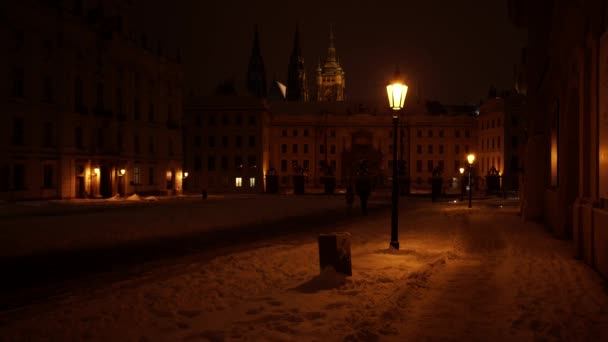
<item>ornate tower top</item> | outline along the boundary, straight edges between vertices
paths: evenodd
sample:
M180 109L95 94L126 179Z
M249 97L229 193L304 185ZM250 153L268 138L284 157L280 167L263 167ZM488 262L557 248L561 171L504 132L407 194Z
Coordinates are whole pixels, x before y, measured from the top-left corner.
M256 24L254 35L254 40L249 61L246 84L248 92L250 95L258 97L266 97L267 93L265 69L260 47L258 28Z
M330 102L337 101L345 101L345 74L339 63L336 52L335 43L335 39L332 25L330 23L329 38L329 45L325 62L321 67L320 62L317 71L316 81L317 89L317 101L326 101Z

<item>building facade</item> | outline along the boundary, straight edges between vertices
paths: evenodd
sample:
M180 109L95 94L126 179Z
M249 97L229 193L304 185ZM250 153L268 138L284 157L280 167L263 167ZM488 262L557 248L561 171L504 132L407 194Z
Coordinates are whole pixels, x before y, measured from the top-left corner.
M0 36L6 48L1 57L0 77L5 80L0 86L0 100L4 113L0 119L0 200L102 197L140 193L168 194L181 191L182 153L180 124L182 108L182 74L178 54L163 52L162 47L147 40L146 36L135 35L128 20L133 5L127 2L109 1L101 4L86 1L28 1L2 3L0 12L6 14L0 20Z
M317 93L316 100L320 102L329 102L344 101L346 100L345 91L346 84L345 79L345 73L341 66L337 57L336 50L334 43L334 37L333 30L330 26L329 46L326 59L322 66L320 62L316 70L316 81Z
M526 51L525 75L527 100L528 134L523 157L524 185L522 215L527 219L540 220L559 237L572 238L579 257L600 271L604 276L608 276L608 114L608 73L606 67L608 60L608 6L605 1L593 0L576 2L549 0L531 2L512 0L508 2L512 22L528 31L528 44Z
M251 96L234 96L224 95L190 99L185 109L184 126L184 151L185 155L184 166L189 175L185 183L186 191L199 192L205 190L211 192L264 192L264 176L269 167L268 157L271 141L268 136L270 115L265 101Z

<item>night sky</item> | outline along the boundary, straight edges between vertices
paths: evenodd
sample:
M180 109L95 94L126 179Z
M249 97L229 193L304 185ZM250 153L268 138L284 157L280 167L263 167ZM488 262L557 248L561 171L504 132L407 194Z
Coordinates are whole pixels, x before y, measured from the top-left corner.
M147 2L139 17L145 21L146 31L173 46L181 46L185 70L187 91L194 90L198 94L209 94L222 80L233 79L242 90L253 38L254 24L259 26L262 52L266 67L268 81L276 79L285 83L289 56L291 52L296 21L300 24L302 46L310 88L314 83L314 73L319 57L323 61L327 52L329 24L333 22L338 56L346 74L347 96L352 100L376 100L384 96L384 87L398 64L407 77L411 94L420 90L424 100L436 100L452 104L476 103L487 94L489 86L493 84L500 89L513 88L514 65L520 61L520 51L526 40L525 32L516 29L508 22L506 1L469 0L459 1L436 0L383 2L317 1L298 2L292 1L252 1L236 0L211 3L204 1L177 2L171 7L166 7L166 1Z

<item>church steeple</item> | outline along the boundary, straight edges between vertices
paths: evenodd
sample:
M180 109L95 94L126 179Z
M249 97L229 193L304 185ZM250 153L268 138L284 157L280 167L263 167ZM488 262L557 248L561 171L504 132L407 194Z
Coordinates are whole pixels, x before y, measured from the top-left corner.
M345 74L339 63L336 52L335 45L335 39L332 25L330 23L329 44L326 60L322 67L317 68L316 82L317 88L317 101L325 101L329 102L340 101L345 101Z
M261 52L257 25L255 25L254 40L249 61L246 84L248 92L250 95L262 98L267 96L267 92L265 68Z
M308 92L305 67L300 44L300 38L299 25L296 25L293 50L290 59L288 69L287 94L286 96L288 101L299 101L308 102Z

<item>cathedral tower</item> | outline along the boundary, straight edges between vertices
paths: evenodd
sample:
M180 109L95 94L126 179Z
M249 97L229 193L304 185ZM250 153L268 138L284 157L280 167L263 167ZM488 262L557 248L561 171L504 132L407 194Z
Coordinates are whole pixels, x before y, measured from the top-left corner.
M267 96L266 78L265 69L260 47L257 24L255 28L253 47L251 51L248 68L246 82L247 90L249 94L256 97L263 98Z
M304 61L300 45L299 28L297 25L294 40L294 47L290 59L288 69L288 77L286 95L288 101L300 101L307 102L309 98Z
M341 101L345 101L345 74L338 61L334 44L333 28L330 25L329 42L329 46L326 60L322 67L320 61L316 71L317 101L332 102Z

